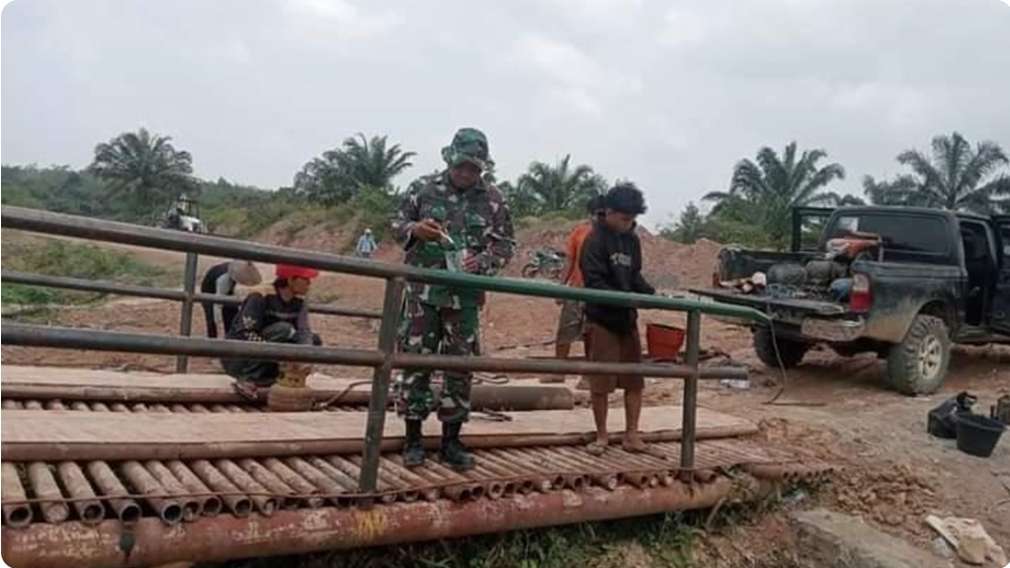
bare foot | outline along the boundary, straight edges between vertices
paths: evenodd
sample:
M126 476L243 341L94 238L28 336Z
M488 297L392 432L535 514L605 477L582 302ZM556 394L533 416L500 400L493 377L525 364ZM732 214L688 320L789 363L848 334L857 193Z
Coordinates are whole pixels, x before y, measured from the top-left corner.
M622 449L631 453L644 453L662 459L666 459L666 456L662 452L655 448L652 448L642 440L640 434L636 434L632 435L625 435L625 436L622 442Z
M592 442L587 445L585 449L590 455L597 456L601 456L606 450L608 443L607 437L601 438L603 439L598 438Z

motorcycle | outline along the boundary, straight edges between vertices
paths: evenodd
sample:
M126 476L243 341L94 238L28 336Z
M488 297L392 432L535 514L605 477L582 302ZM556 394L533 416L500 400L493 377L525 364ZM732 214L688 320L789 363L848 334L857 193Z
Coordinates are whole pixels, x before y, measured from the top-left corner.
M566 254L549 247L546 247L530 252L530 259L523 267L521 271L522 278L544 278L556 281L560 281L565 266L566 258Z

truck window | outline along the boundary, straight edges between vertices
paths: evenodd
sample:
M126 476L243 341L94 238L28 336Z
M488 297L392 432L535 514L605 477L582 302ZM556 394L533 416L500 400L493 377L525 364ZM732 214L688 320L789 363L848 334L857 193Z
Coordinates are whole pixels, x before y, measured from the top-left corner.
M871 233L880 235L884 243L885 258L889 252L947 255L950 250L949 236L944 219L924 216L865 213L839 216L834 223L828 238L844 237L853 232Z

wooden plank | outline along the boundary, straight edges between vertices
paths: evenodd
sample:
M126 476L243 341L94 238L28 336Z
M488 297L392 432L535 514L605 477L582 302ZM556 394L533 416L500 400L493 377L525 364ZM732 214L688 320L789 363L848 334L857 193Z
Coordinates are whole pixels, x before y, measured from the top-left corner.
M233 379L225 374L162 374L142 372L126 372L50 367L39 367L4 365L2 371L2 397L7 398L54 399L102 401L180 403L247 403L232 387ZM530 410L572 409L574 402L573 394L565 387L513 383L504 385L475 385L472 394L473 409L505 409ZM313 373L306 384L313 390L313 399L322 403L340 395L339 404L367 404L371 387L368 379L335 378L319 373Z
M320 453L356 453L361 452L366 413L219 413L191 414L149 413L86 413L71 411L52 411L8 410L2 414L2 457L3 461L60 460L186 459L222 457L250 457ZM581 409L565 411L533 411L509 414L511 422L473 420L464 427L464 441L474 447L508 447L549 444L580 444L592 439L594 431L591 410ZM645 407L641 417L641 428L647 441L671 441L680 439L681 407ZM755 433L757 427L749 421L699 407L698 432L700 438L726 437ZM394 415L389 415L382 448L395 451L402 444L403 422ZM609 429L616 441L623 430L623 412L610 412ZM440 435L440 423L433 419L425 422L425 434L430 444L435 445Z

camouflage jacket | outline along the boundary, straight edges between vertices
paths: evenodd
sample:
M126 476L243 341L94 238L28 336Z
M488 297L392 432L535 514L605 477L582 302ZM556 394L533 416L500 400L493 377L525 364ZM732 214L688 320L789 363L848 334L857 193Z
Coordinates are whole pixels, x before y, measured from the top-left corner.
M412 236L411 231L414 223L429 218L440 223L452 239L457 248L464 248L477 257L480 268L477 274L495 276L510 260L514 251L514 234L510 213L502 195L496 187L482 181L476 186L461 192L452 187L447 179L446 172L419 179L404 198L392 223L393 234L406 251L405 262L418 267L446 269L445 252L453 250L450 245L436 241L422 242ZM408 295L427 304L458 309L478 304L479 292L418 283L409 283Z

